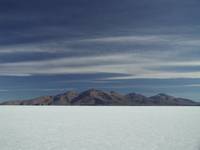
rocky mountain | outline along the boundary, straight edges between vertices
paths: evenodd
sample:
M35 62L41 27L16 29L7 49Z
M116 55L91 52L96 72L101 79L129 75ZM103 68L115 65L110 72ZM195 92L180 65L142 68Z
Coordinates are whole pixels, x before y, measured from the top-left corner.
M73 99L79 95L77 92L73 91L69 91L63 94L60 94L53 97L53 101L52 101L51 105L70 105L71 104Z
M94 89L89 89L91 90L88 90L79 94L78 96L73 99L71 104L74 105L126 105L125 98L124 96L114 92L106 92Z
M89 89L89 90L79 93L78 93L74 91L69 91L65 93L54 96L45 96L29 100L9 101L1 103L1 105L87 105L94 106L98 105L107 106L200 106L200 103L187 99L174 97L172 96L161 93L157 95L149 97L144 96L140 94L134 93L130 93L126 95L121 94L113 91L109 92L93 89Z
M125 99L127 99L131 105L153 105L152 100L149 98L143 95L135 93L130 93L126 95L125 94Z
M151 100L153 104L158 105L196 105L194 102L194 101L187 99L182 98L178 98L171 96L161 93L160 94L150 97Z

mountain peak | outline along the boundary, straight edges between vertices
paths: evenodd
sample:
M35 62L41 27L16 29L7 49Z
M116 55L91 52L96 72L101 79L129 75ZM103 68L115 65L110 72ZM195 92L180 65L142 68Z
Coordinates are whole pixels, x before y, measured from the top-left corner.
M87 95L94 96L99 94L100 93L105 93L103 91L92 88L90 89L89 89L79 94L82 95Z
M66 92L65 91L64 95L78 95L78 92L76 91L71 90Z
M173 97L169 95L164 93L160 93L154 96L158 96L169 97Z
M165 100L170 100L175 99L175 97L168 95L164 93L159 93L159 94L149 97L151 99L158 100L162 100L160 99Z

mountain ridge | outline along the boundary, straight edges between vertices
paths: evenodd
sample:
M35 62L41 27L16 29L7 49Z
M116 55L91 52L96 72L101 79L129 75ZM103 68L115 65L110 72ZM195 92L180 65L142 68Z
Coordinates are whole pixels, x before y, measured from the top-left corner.
M0 105L61 105L84 106L200 106L200 102L196 102L189 99L175 97L162 93L160 93L156 95L148 97L141 94L136 93L132 92L133 93L124 94L118 93L114 91L109 91L109 92L96 89L89 89L87 90L79 93L75 91L68 91L64 93L53 96L43 96L27 100L8 101L0 103Z

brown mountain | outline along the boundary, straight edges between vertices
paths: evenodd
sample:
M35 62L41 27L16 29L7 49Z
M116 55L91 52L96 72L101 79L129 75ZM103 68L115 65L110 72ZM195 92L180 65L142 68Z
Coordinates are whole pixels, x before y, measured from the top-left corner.
M73 99L79 95L77 92L73 91L69 91L63 94L60 94L53 97L53 101L52 101L51 105L70 105L71 104Z
M182 98L178 98L171 96L161 93L160 94L150 97L151 100L153 104L158 105L197 105L194 101L187 99Z
M74 91L69 91L65 93L54 96L45 96L29 100L9 101L1 103L1 105L90 105L94 106L98 105L109 106L159 106L200 106L200 103L187 99L182 98L178 98L164 94L159 94L154 96L148 97L144 96L140 94L132 93L125 95L112 91L111 92L107 92L99 90L94 89L90 89L81 93L78 93Z
M124 96L114 92L106 92L94 89L89 89L91 90L88 90L79 94L79 95L72 100L72 105L126 105L125 101L125 97Z

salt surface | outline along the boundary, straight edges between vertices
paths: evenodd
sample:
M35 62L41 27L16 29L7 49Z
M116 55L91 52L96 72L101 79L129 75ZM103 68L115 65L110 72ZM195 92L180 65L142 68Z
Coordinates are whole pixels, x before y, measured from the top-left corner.
M0 150L69 150L200 150L200 107L89 107L67 106L63 107L61 106L56 107L50 106L2 106L0 109Z

